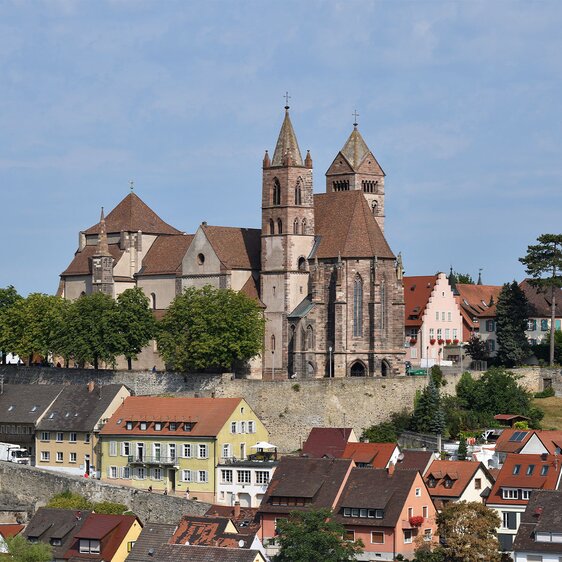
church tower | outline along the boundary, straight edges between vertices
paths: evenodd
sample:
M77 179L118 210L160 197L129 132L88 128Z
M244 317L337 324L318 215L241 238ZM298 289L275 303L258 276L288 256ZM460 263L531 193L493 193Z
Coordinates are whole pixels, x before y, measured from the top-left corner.
M312 161L309 151L303 160L289 114L288 104L272 160L266 150L263 162L261 254L261 299L265 305L266 329L263 362L263 379L267 380L287 378L292 373L288 373L288 328L287 317L309 294L309 269L308 258L313 247L315 230L312 171Z
M109 250L104 212L102 207L100 221L100 226L96 250L92 258L92 293L101 292L113 297L114 289L113 266L113 258Z
M359 131L357 122L355 122L353 130L345 144L336 157L326 173L326 189L327 193L343 191L362 190L382 232L384 233L384 182L385 174L371 151L368 147Z

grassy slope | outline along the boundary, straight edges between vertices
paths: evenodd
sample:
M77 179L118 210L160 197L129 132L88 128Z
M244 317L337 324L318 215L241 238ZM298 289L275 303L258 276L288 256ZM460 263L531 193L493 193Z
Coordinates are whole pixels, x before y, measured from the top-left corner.
M558 397L549 397L551 398L539 399L535 399L533 402L534 405L544 411L545 415L541 423L542 427L545 429L562 429L562 398Z

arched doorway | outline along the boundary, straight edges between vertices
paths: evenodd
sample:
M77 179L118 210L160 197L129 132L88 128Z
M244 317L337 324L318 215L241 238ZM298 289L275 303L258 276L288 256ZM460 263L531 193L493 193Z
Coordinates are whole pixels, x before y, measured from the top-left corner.
M382 361L381 366L381 375L384 377L388 376L390 373L390 366L387 360L386 359Z
M315 368L312 362L308 361L310 362L307 362L307 377L310 378L314 378Z
M363 363L359 361L356 361L351 367L350 372L350 376L353 377L364 377L366 376L366 372L365 367Z

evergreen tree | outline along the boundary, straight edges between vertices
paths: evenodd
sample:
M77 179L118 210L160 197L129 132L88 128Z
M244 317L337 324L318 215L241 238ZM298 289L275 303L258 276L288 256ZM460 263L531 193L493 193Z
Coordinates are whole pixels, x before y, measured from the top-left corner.
M530 347L526 335L529 305L525 295L517 283L514 281L510 284L505 284L498 298L496 309L496 326L498 350L497 357L499 363L508 367L521 364L530 354Z
M472 358L473 361L483 361L487 360L489 356L487 348L485 342L480 339L481 338L474 334L472 334L468 342L464 345L464 349L468 355Z
M468 452L467 445L467 441L465 436L461 436L458 449L457 452L457 456L458 460L462 460L462 461L466 460Z
M2 364L6 365L6 354L12 351L9 348L10 342L7 323L13 306L22 299L22 298L11 284L10 286L0 289L0 353L2 357Z
M436 385L434 379L430 376L428 384L423 390L414 410L411 427L415 431L422 433L429 433L442 435L445 427L445 418L441 403L440 391Z

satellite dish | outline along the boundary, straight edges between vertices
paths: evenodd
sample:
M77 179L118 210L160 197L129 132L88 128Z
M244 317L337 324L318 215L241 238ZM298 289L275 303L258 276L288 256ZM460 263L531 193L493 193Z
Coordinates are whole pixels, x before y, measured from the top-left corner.
M405 456L403 452L402 452L398 455L397 459L399 462L403 461Z
M245 541L241 539L241 540L238 541L238 545L240 548L244 548L245 544Z

